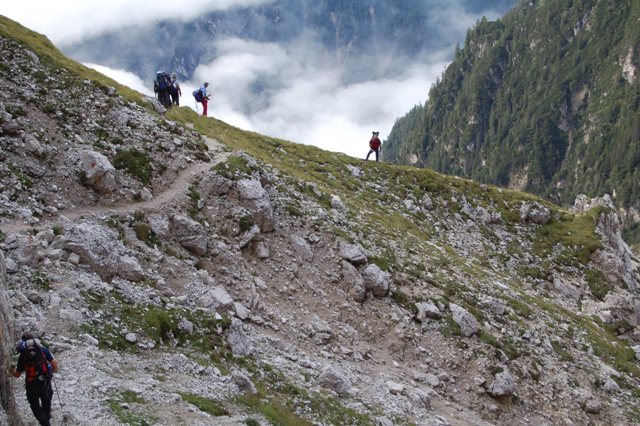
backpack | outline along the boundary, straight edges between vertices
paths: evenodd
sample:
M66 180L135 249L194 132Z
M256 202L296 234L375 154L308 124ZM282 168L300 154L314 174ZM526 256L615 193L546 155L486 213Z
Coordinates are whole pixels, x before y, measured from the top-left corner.
M193 96L195 97L196 102L202 102L203 98L202 91L199 89L198 89L193 92Z
M43 384L52 378L52 369L41 347L34 340L29 340L24 351L25 359L25 366L26 378L25 380L27 384L36 383Z
M167 74L162 72L158 72L156 75L156 80L158 85L158 89L161 91L166 91L169 87L171 84Z

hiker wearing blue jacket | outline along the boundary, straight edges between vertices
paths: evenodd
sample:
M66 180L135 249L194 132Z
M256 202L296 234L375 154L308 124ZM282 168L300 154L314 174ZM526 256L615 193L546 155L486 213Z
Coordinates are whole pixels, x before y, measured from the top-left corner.
M207 89L210 83L206 82L205 82L201 88L193 92L193 96L195 97L196 102L198 102L202 103L203 107L203 116L207 116L207 108L209 99L211 95L207 94Z

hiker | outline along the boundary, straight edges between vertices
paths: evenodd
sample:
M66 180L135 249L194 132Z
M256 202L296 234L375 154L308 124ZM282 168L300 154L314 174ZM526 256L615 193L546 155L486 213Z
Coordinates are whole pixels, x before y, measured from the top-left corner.
M207 110L208 102L211 96L207 94L207 89L210 83L206 82L205 82L201 88L196 90L192 93L195 98L196 102L198 102L202 103L203 107L203 116L207 116Z
M42 426L50 426L51 412L51 403L53 395L52 382L53 373L58 371L58 364L51 353L48 348L39 344L39 341L34 338L32 334L25 333L15 347L19 354L17 367L12 365L9 369L9 373L18 379L22 372L26 372L25 383L27 399L34 415Z
M170 94L171 82L171 78L168 73L159 70L156 74L156 79L154 83L154 91L157 95L159 102L166 108L170 108L172 104Z
M180 86L177 80L177 74L174 72L171 77L171 83L170 92L172 100L172 103L177 106L179 106L179 97L182 95Z
M381 142L378 136L380 132L374 131L373 130L372 135L372 136L369 142L370 151L368 153L365 161L368 161L368 159L371 153L375 152L376 163L377 162L379 161L379 154L381 147Z

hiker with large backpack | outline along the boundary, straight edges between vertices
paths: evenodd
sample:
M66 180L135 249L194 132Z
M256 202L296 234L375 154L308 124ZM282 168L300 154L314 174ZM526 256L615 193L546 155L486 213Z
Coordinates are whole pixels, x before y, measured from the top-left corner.
M378 136L380 132L374 131L373 130L372 135L372 136L369 142L369 145L370 149L366 157L366 161L368 161L368 159L371 153L375 152L376 163L377 162L379 161L379 155L381 147L381 142Z
M170 95L171 83L171 76L167 73L163 71L158 71L156 74L156 78L154 84L154 91L157 94L159 102L166 108L171 108L171 99Z
M202 115L206 117L207 115L207 110L208 102L210 98L211 95L207 95L207 89L209 85L209 82L205 82L201 88L194 91L193 95L196 101L202 103L203 107L203 113Z
M22 335L21 340L17 343L16 348L19 354L17 366L11 366L9 370L10 374L17 378L21 376L22 372L26 373L25 381L26 395L32 411L41 426L50 426L51 412L51 403L53 395L52 383L53 373L58 371L58 364L48 348L42 345L29 333Z

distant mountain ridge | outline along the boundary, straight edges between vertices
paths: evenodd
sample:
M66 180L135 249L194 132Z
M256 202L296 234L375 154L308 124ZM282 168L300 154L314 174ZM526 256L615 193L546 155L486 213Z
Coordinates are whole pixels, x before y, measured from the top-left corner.
M591 196L611 193L619 206L629 209L635 221L640 220L637 210L640 205L640 55L640 3L632 0L611 1L568 0L555 2L525 1L497 22L484 20L469 31L463 49L457 51L455 60L431 89L426 105L419 105L397 121L384 148L385 158L391 161L429 167L441 172L468 177L482 182L517 188L538 194L560 203L569 204L580 192Z
M212 61L216 56L214 41L227 37L233 37L260 42L291 43L302 40L319 45L323 61L346 65L355 80L383 75L403 65L399 58L410 59L428 52L454 45L458 35L441 29L442 21L434 12L449 7L459 7L467 13L480 13L494 9L499 13L505 13L517 0L492 0L481 4L470 0L447 2L439 0L418 1L376 0L365 2L346 2L335 0L276 0L260 6L233 8L226 11L209 13L189 22L166 20L155 26L146 26L117 31L61 48L64 52L78 60L129 70L143 77L149 75L162 68L178 71L182 78L190 78L198 65Z

